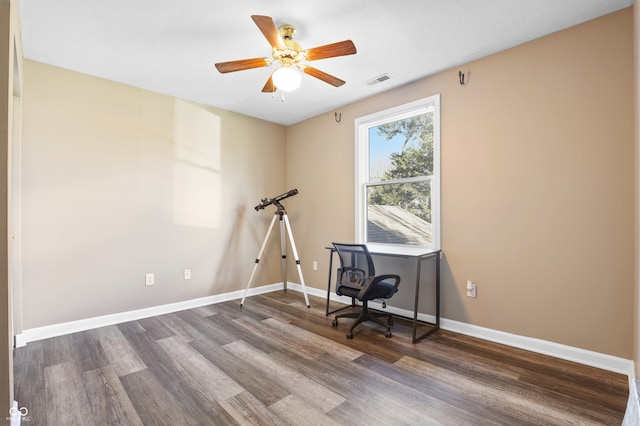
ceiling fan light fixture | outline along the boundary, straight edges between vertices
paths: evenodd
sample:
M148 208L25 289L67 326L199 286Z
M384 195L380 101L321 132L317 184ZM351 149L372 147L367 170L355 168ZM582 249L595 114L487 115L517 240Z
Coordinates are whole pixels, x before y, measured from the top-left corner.
M345 40L308 49L303 49L301 45L293 40L296 30L292 25L285 24L278 28L271 17L260 15L251 15L252 19L272 47L272 58L261 57L216 63L215 67L221 73L225 73L270 66L274 62L279 64L280 68L272 73L262 89L262 93L273 93L277 90L288 91L296 90L300 85L303 73L336 87L343 86L346 82L307 64L306 62L355 54L357 49L351 40Z
M273 83L277 89L287 92L295 90L300 87L301 81L301 74L293 68L289 67L281 67L273 73L272 77Z

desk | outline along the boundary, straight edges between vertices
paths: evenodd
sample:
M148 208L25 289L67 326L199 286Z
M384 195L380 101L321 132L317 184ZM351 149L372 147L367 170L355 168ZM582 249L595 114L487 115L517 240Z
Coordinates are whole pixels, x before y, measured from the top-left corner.
M394 246L366 243L369 252L373 255L377 255L408 258L412 258L416 259L416 273L415 296L413 320L412 343L415 343L439 329L440 325L440 256L441 250L437 249L431 249L406 246ZM418 337L417 332L418 321L417 317L419 310L419 298L421 267L423 260L435 259L436 268L435 272L436 286L436 308L435 323L420 322L424 324L431 325L431 328ZM329 272L328 279L326 309L326 316L341 310L349 308L355 305L355 299L352 297L352 305L329 312L329 305L331 290L332 269L333 253L337 250L333 246L325 248L330 250Z

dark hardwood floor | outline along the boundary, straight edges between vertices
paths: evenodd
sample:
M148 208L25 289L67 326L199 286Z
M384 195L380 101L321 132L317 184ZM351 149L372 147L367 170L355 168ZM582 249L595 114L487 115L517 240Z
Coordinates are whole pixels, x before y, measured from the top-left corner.
M241 310L238 300L34 342L15 350L15 398L29 411L23 425L224 425L228 424L283 425L569 425L584 424L621 425L629 391L627 377L605 371L440 330L417 344L411 344L409 324L395 319L392 339L385 338L382 328L371 324L361 325L352 341L345 338L348 319L335 328L324 314L324 300L311 296L311 309L306 308L301 294L289 291L250 297Z

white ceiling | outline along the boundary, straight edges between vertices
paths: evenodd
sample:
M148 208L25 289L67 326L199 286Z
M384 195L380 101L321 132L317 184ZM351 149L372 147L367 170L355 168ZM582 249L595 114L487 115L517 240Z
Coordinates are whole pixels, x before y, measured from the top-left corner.
M297 122L444 70L632 5L630 0L276 0L21 0L22 35L25 58L287 125ZM312 62L313 66L346 81L345 85L337 88L304 74L301 88L284 96L260 93L274 67L219 74L213 63L257 57L270 57L271 47L249 16L257 14L271 16L277 25L288 23L297 28L296 39L305 49L351 38L358 54ZM366 82L386 72L392 80L371 86Z

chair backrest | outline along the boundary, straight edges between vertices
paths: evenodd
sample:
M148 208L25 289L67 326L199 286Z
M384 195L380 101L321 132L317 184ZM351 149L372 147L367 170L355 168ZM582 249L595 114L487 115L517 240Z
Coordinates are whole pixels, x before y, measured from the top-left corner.
M372 258L365 244L332 243L338 254L341 266L338 272L338 285L348 285L359 286L366 278L375 276L375 270Z

